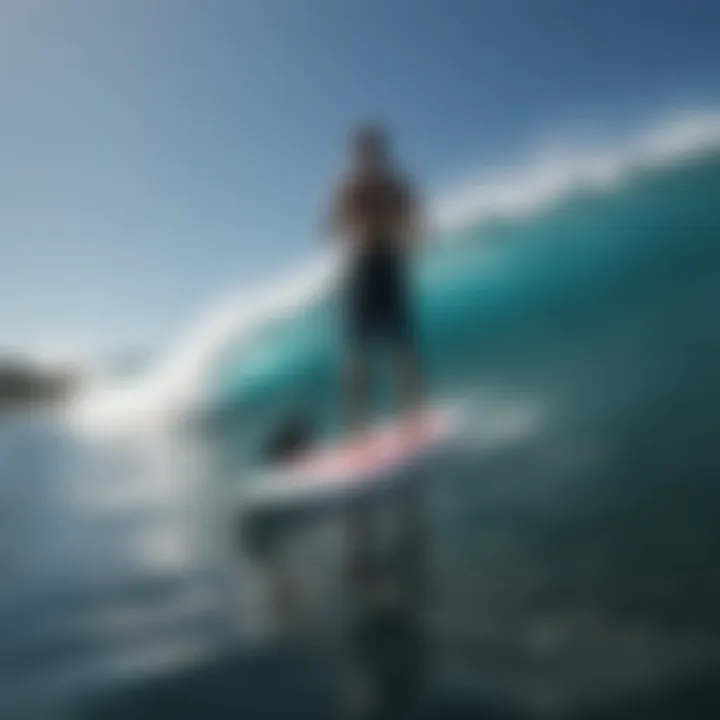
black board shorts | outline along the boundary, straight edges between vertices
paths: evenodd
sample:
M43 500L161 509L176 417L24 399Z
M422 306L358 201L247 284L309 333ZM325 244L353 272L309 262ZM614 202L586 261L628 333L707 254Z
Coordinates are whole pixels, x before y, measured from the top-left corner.
M346 327L351 342L362 345L374 340L383 340L406 345L412 341L412 328L407 261L402 251L385 246L363 252L353 259L347 276L346 317Z

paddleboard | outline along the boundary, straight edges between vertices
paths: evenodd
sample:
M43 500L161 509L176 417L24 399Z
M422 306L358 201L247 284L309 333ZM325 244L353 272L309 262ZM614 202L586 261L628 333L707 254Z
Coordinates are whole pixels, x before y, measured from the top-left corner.
M238 499L241 510L246 516L259 512L310 509L314 506L352 499L410 477L434 458L448 446L457 433L459 416L456 409L432 407L404 417L389 421L350 438L312 449L288 462L265 471L242 488Z

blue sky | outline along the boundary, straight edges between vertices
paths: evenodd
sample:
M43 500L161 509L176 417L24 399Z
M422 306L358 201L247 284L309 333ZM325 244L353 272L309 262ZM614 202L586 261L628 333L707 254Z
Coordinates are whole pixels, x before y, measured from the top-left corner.
M330 176L341 166L344 134L358 118L379 117L395 129L399 154L430 195L471 170L522 157L540 137L579 126L609 136L648 122L669 109L716 104L720 90L720 4L710 0L66 0L6 0L0 4L0 347L52 348L75 345L94 354L161 343L174 336L217 295L268 279L312 254L318 241L315 230Z

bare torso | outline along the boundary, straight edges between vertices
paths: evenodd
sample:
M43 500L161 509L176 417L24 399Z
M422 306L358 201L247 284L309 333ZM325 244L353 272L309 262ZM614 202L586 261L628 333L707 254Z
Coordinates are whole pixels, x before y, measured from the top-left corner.
M336 197L333 212L333 229L339 233L357 250L361 251L381 247L403 248L407 245L414 210L409 187L403 180L390 175L376 176L359 176L345 179Z

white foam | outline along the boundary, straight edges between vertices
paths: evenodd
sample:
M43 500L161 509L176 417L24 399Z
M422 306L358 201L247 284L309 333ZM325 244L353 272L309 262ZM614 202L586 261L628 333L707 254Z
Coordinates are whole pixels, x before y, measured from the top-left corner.
M98 378L87 385L71 407L69 414L74 426L90 433L97 432L146 429L173 418L198 402L203 380L220 354L231 346L241 357L244 346L251 344L258 332L269 323L292 317L297 311L329 288L336 271L338 256L328 252L295 273L262 290L250 290L220 301L217 309L196 325L152 367L142 377L126 379Z
M720 111L700 111L678 114L622 143L606 148L569 146L558 140L541 144L529 163L467 180L440 197L434 204L434 218L440 231L471 223L475 224L501 217L512 218L534 213L575 190L582 188L610 189L632 172L642 168L651 169L678 162L697 154L708 153L720 150Z
M220 354L232 347L241 361L244 345L249 346L263 327L293 315L319 295L327 292L338 268L338 256L327 253L310 261L307 266L262 290L250 290L224 300L184 337L143 378L124 381L96 381L88 385L71 409L70 415L76 426L88 432L127 430L133 432L170 420L190 408L201 399L204 384ZM517 217L538 211L580 187L610 188L633 170L675 163L695 154L720 150L720 111L701 111L676 115L610 149L573 149L558 143L544 144L528 163L467 182L443 195L433 204L432 221L440 233L464 225L499 217Z

